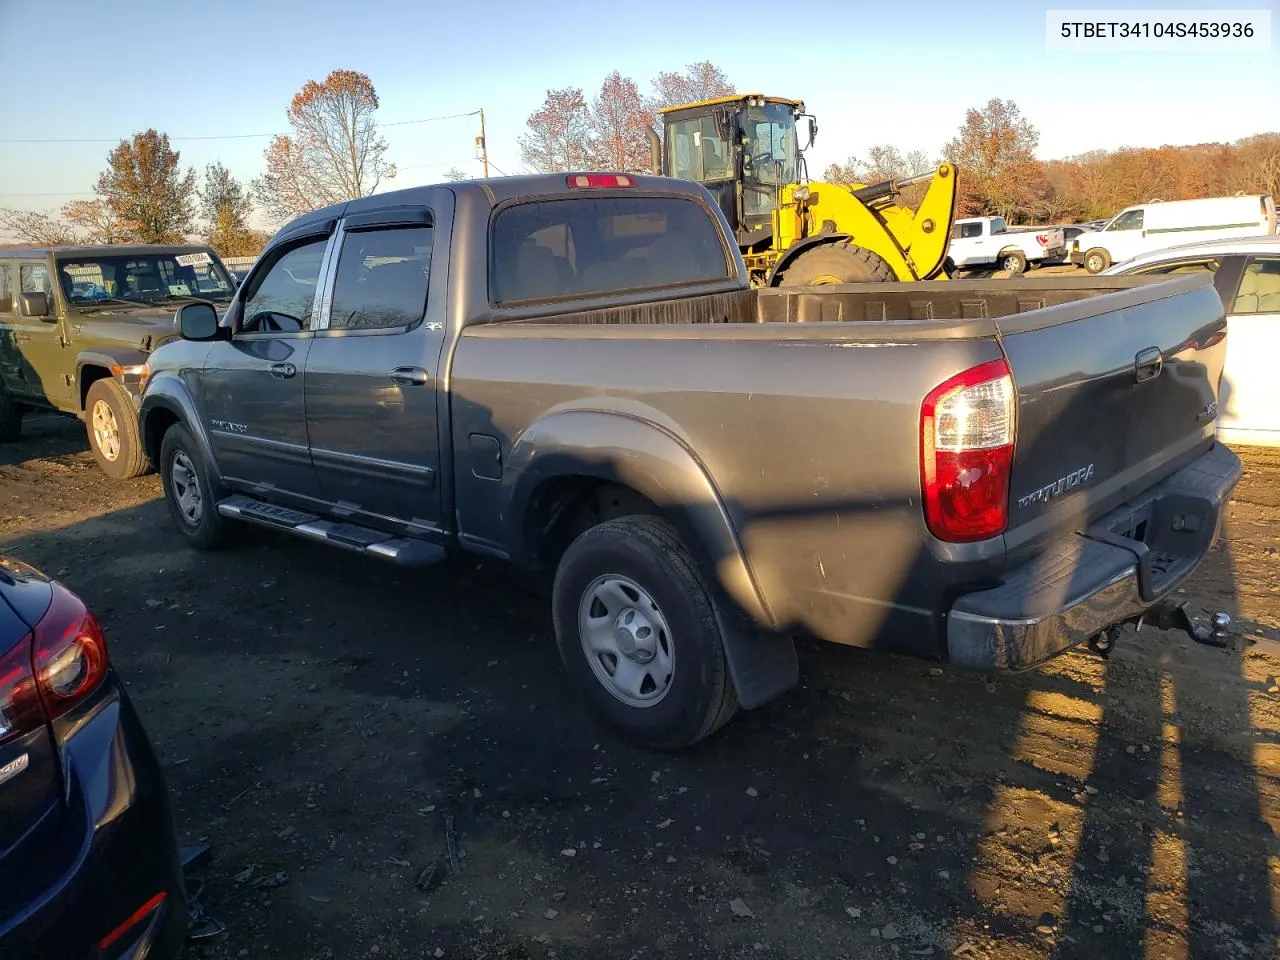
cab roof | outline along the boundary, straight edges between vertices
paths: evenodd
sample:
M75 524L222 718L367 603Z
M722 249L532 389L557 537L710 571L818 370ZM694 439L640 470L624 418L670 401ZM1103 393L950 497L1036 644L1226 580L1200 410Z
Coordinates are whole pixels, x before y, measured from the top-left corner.
M755 93L745 93L726 96L661 108L658 112L665 115L672 112L697 109L728 104L757 105L761 103L780 104L788 106L803 112L804 108L804 101Z
M0 249L0 258L17 259L39 259L51 254L61 257L126 256L139 256L148 254L169 253L212 252L212 248L204 244L99 244L95 245L77 245L6 248Z

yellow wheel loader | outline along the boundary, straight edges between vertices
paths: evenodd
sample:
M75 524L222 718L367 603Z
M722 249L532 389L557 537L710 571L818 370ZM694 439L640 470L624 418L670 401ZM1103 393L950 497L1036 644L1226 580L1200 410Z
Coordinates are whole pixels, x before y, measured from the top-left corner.
M871 281L911 281L949 278L953 269L946 253L955 215L957 168L946 162L923 176L868 185L809 182L803 153L815 140L818 126L801 101L748 93L662 109L663 138L648 129L653 173L701 182L712 194L732 225L755 286L813 285ZM903 187L932 180L915 212L899 201ZM797 130L800 119L807 120L807 144L800 146Z

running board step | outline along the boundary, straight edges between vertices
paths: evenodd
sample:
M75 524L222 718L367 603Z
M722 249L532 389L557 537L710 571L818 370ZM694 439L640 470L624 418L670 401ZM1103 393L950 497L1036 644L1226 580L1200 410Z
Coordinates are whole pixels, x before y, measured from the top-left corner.
M420 540L402 537L354 524L323 519L317 515L262 502L243 495L234 495L219 502L216 508L221 515L294 534L309 539L383 559L404 566L427 566L445 562L446 553L443 547Z

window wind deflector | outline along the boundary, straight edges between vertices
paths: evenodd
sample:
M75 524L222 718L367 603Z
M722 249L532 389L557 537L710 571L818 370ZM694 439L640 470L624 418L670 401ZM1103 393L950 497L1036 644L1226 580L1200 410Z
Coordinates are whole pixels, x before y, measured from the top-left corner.
M432 212L424 207L402 207L397 208L363 212L346 216L344 220L344 228L347 232L404 226L433 226Z
M324 220L305 223L286 233L279 234L275 239L276 246L283 242L291 242L308 238L326 237L332 234L337 224L337 217Z

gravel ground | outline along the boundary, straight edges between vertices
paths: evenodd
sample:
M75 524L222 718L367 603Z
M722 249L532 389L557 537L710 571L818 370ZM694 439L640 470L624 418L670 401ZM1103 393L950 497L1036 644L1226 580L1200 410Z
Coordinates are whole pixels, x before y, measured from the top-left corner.
M0 547L63 577L102 616L114 659L163 758L185 838L213 843L203 900L227 932L188 951L202 958L523 958L1276 957L1280 879L1280 451L1251 452L1219 546L1186 587L1194 606L1233 614L1234 650L1202 648L1175 634L1127 632L1109 661L1073 653L1028 676L992 678L830 645L802 645L802 687L681 756L658 756L619 745L596 728L571 690L553 649L546 600L503 568L468 560L416 573L266 533L225 554L192 553L171 528L154 475L115 485L96 470L77 422L43 417L20 443L0 448Z

